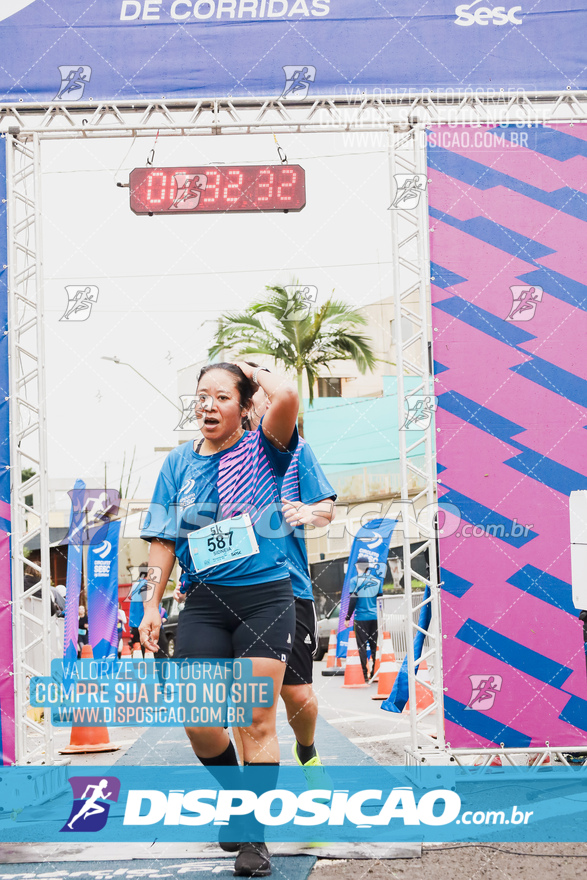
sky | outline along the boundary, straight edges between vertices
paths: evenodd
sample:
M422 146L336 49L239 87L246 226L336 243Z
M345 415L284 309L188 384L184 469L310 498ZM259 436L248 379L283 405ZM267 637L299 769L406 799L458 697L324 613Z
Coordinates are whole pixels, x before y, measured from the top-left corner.
M118 488L124 455L128 463L136 449L129 494L149 498L165 453L153 450L176 445L178 413L170 401L178 402L177 371L205 358L219 315L226 310L241 310L264 291L265 285L300 282L318 287L318 305L332 293L359 308L392 294L392 276L389 207L391 198L385 133L279 135L290 164L301 164L306 171L307 205L300 213L138 217L129 209L129 190L115 185L127 182L130 169L144 167L150 151L155 148L154 166L280 163L272 134L143 138L105 138L47 141L42 142L42 214L49 477L103 483L106 464L109 486ZM61 321L67 304L66 285L97 286L97 298L86 321ZM128 367L102 359L115 356L133 366L144 378Z

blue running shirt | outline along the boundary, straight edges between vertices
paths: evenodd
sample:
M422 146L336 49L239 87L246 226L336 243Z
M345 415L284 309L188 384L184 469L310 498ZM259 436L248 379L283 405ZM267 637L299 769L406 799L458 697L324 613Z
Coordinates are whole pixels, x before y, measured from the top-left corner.
M336 493L326 477L309 444L300 437L292 459L283 479L281 495L286 500L311 504L330 498L336 499ZM304 526L296 528L286 536L287 548L287 563L292 583L294 597L313 600L312 583L309 574L306 544L304 538Z
M349 595L356 594L358 598L357 603L355 608L354 619L358 621L373 620L377 618L377 607L376 600L378 595L383 595L382 584L382 579L367 572L352 576L349 586Z
M235 586L283 580L289 577L284 539L280 530L272 531L268 522L276 509L281 507L278 486L292 460L291 452L281 452L268 441L262 430L245 433L237 443L225 451L208 456L196 454L191 440L171 451L162 465L141 537L148 540L156 537L175 542L175 553L189 583L200 583ZM210 567L197 574L192 561L188 541L188 533L242 513L249 513L259 548L259 553L231 562Z

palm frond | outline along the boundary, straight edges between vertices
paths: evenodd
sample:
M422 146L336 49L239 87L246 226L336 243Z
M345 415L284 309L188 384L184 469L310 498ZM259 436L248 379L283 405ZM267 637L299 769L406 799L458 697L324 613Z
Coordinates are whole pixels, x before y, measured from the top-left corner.
M243 312L230 312L221 316L217 332L208 353L211 359L224 349L234 353L238 357L257 355L270 357L283 364L286 369L305 373L310 387L310 402L313 400L314 385L322 370L330 370L330 364L337 360L353 360L361 373L372 370L378 361L368 337L358 330L367 324L367 319L360 311L332 296L318 307L309 309L299 321L286 318L291 309L291 296L282 285L268 285L265 296L257 299Z

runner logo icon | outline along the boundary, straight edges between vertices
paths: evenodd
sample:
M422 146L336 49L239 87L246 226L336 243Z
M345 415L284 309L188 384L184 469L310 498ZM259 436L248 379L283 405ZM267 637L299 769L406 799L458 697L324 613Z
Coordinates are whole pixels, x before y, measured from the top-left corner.
M512 294L513 302L506 320L517 322L525 322L530 320L534 317L538 303L543 301L543 289L538 286L513 285L509 288Z
M306 98L311 84L315 81L316 73L316 67L309 65L286 65L282 68L285 75L285 84L280 97L287 100L296 100Z
M84 321L88 319L91 313L92 307L98 300L99 290L97 286L91 285L84 286L78 285L65 285L68 301L67 306L64 313L59 320L61 321L78 322Z
M469 675L472 691L471 696L467 705L466 709L481 711L487 711L493 707L496 695L502 688L503 678L499 675L489 675Z
M90 81L92 71L90 66L84 65L60 65L59 70L61 77L61 84L58 92L54 100L77 101L83 98L85 87Z
M72 788L74 800L70 815L65 825L60 830L64 832L95 832L105 828L111 804L107 802L117 802L120 792L120 780L115 777L92 777L81 776L73 777L68 780Z
M500 26L508 24L518 25L523 23L521 16L522 10L522 6L515 6L506 11L506 6L497 6L493 8L486 6L481 6L473 12L468 11L479 4L482 0L474 0L474 2L457 6L455 10L457 17L455 24L463 27L467 27L476 24L484 26L488 25L490 21L495 25Z

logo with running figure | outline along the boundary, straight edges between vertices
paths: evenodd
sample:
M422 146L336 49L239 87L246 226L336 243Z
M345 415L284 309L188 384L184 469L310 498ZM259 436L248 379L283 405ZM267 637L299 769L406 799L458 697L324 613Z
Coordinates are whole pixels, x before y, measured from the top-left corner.
M399 430L425 430L430 426L434 412L436 411L438 404L438 399L436 396L420 394L411 394L405 396L404 401L406 412L406 420Z
M180 395L181 413L178 423L173 430L178 431L182 430L189 431L199 431L202 418L202 414L196 412L196 405L199 395Z
M316 73L316 67L309 65L305 66L301 65L287 65L282 68L284 72L286 80L284 88L280 98L288 100L296 100L305 98L308 94L310 86L315 81Z
M92 72L91 67L84 65L65 65L59 66L59 70L61 77L61 85L58 92L53 100L74 101L79 101L83 96L86 85L89 84Z
M70 815L65 825L60 830L64 832L95 832L105 828L111 804L117 802L119 797L121 784L119 779L115 777L92 777L81 776L73 777L68 780L72 788L74 800Z
M394 179L396 186L396 192L392 203L389 209L400 209L409 210L418 206L421 196L426 190L428 181L426 174L403 174L394 174Z
M503 679L501 675L469 675L472 691L466 709L484 712L489 710L493 707L497 693L501 691Z
M203 174L189 174L186 172L178 172L174 174L174 180L177 188L176 195L169 209L180 210L194 210L199 204L202 193L206 190L208 178Z
M99 290L97 286L91 285L65 285L68 300L66 308L59 321L78 322L87 320L91 314L92 306L98 301Z
M524 322L532 320L536 312L537 304L543 301L543 288L538 286L518 285L512 285L510 289L513 301L508 314L505 320L516 322Z
M312 304L317 302L318 294L318 290L316 286L312 285L306 285L297 284L293 285L285 285L284 288L287 294L288 302L282 316L283 320L299 322L310 316Z

